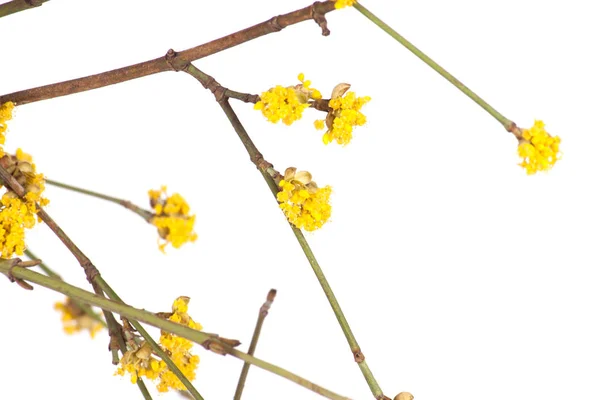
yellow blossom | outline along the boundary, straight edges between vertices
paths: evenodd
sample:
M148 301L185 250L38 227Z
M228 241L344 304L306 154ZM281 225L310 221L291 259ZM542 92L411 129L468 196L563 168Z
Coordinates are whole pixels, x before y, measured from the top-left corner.
M88 330L92 339L103 327L102 323L85 313L72 299L67 297L64 303L58 302L54 304L54 309L63 313L61 318L63 325L63 330L68 334L72 334L84 330Z
M180 194L176 193L170 196L166 195L166 186L162 186L160 190L151 190L148 192L150 199L150 203L156 215L152 218L151 223L156 226L160 237L159 242L159 249L164 252L166 245L170 243L174 248L178 248L187 242L193 242L197 239L197 235L194 231L195 215L190 215L190 208L188 204Z
M36 203L43 207L49 203L48 199L41 197L45 188L44 175L36 173L36 167L30 155L18 149L16 155L4 155L3 160L6 169L26 191L25 197L19 198L10 188L3 194L0 201L0 241L1 257L10 258L13 254L22 255L25 248L25 229L31 229L39 218L35 217L37 213Z
M336 9L340 9L348 6L352 6L356 1L357 0L332 0L330 1L335 1L335 7Z
M14 103L10 102L5 103L0 105L0 157L4 156L3 146L5 142L5 136L4 134L7 130L7 126L6 122L12 119L12 112L14 108Z
M301 229L312 231L322 227L325 222L329 219L331 212L331 207L329 203L329 199L331 192L331 187L318 188L317 184L312 181L312 177L310 173L306 171L296 171L296 168L291 167L285 170L284 178L280 181L279 185L281 189L277 196L280 206L290 223Z
M300 119L304 110L310 105L308 101L319 99L322 97L320 92L316 89L310 87L311 81L305 79L304 73L300 73L297 78L301 83L295 86L285 87L278 85L261 94L261 100L256 103L254 107L257 110L261 110L263 114L270 122L275 123L282 121L285 125L290 125L295 121Z
M195 372L199 363L199 356L190 353L193 343L187 339L172 334L161 330L160 344L171 356L172 360L186 377L190 380L195 379ZM194 321L187 313L189 297L181 296L174 301L173 306L173 313L168 319L172 321L196 330L201 330L202 326ZM160 375L160 381L157 387L160 392L165 392L170 388L181 390L185 390L184 386L181 382L170 370L167 370Z
M522 138L519 143L518 150L518 154L523 160L519 165L525 169L528 174L533 174L539 171L549 170L556 162L560 156L559 146L561 141L560 137L556 136L551 136L545 129L544 123L540 120L536 120L532 128L522 130Z
M366 116L360 112L362 106L371 100L369 96L357 97L354 92L345 93L351 86L343 83L338 85L333 89L331 98L329 102L330 110L325 120L319 120L315 121L315 128L319 130L323 129L326 123L328 130L322 137L324 144L328 144L334 141L341 145L346 145L351 141L353 128L356 126L363 126L366 122Z
M128 345L132 348L122 357L116 374L123 375L127 372L131 375L131 382L136 384L138 377L145 377L151 380L159 380L157 386L158 392L166 392L170 389L185 390L185 386L168 367L164 361L155 357L149 344L142 340L139 344L134 341ZM161 330L160 345L161 349L169 355L171 359L188 380L194 380L199 360L199 356L191 354L193 343L187 339L182 338ZM191 318L187 313L189 298L182 295L173 302L172 312L168 314L168 320L200 331L203 327Z

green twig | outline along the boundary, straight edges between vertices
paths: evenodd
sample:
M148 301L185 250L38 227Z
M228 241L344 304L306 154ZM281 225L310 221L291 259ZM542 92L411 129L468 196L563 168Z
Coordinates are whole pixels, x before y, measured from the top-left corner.
M266 300L260 309L256 325L247 354L254 355L263 323L267 315L271 305L275 298L276 293L276 289L271 289L269 292ZM242 369L234 397L234 400L240 400L243 392L244 387L247 377L250 365L249 363L245 362Z
M49 185L61 188L94 197L108 201L122 206L132 211L143 218L149 223L154 216L153 213L138 206L134 204L127 200L121 199L90 190L70 185L56 181L48 179L44 181Z
M0 4L0 18L6 16L22 11L23 11L40 6L50 0L15 0Z
M212 344L216 344L220 350L244 361L290 380L312 391L330 399L339 400L349 400L349 399L332 392L286 370L237 350L223 342L217 337L164 319L150 312L132 307L121 302L114 301L71 285L63 281L58 280L21 267L12 267L11 260L0 259L0 273L7 275L10 271L15 278L22 279L61 293L67 296L88 304L98 307L110 313L116 313L132 321L139 321L202 345L203 347L213 349Z
M504 126L506 130L516 135L514 131L516 126L514 122L505 117L470 89L437 63L389 26L362 5L355 1L354 7L362 14L389 35L404 46L416 56L441 75L453 85L460 90L491 115Z

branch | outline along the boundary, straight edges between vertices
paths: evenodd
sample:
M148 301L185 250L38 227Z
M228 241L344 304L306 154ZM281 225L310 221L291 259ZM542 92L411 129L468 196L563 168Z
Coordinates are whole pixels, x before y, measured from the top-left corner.
M265 35L279 31L286 27L312 18L321 27L323 36L327 36L329 32L324 15L335 9L333 1L324 1L316 2L310 6L282 15L274 17L261 23L193 48L178 52L171 49L166 55L155 59L90 76L16 92L0 96L0 104L10 101L20 105L81 92L115 84L165 71L179 71L178 66L184 65L190 61L200 59Z
M132 211L143 218L145 220L150 223L153 217L154 217L154 213L151 212L133 204L133 203L127 200L121 199L90 190L81 188L56 181L48 179L45 179L45 183L49 185L72 191L94 197L102 199L122 206Z
M281 175L273 169L273 165L266 161L249 136L244 127L232 108L226 95L227 89L221 86L215 79L201 71L190 63L181 69L194 77L206 88L212 92L246 149L252 161L260 171L275 197L279 190L277 181L281 179ZM378 400L389 400L380 387L367 364L365 358L344 314L315 256L301 231L290 223L289 225L309 262L329 302L349 345L355 361L358 365L374 397Z
M109 287L102 278L98 270L91 261L75 244L49 215L36 203L38 217L44 221L69 250L77 260L85 272L87 280L91 284L94 291L100 297L105 298L102 286ZM111 312L102 309L108 328L110 340L109 348L112 352L113 364L118 364L119 360L117 348L120 349L123 355L127 352L127 348L122 327L116 320ZM24 197L26 193L24 189L6 169L1 158L0 163L0 177L7 187L9 188L20 197ZM168 366L178 377L183 376L180 379L196 400L203 400L202 396L193 388L193 386L181 372L177 373L174 371L179 369L172 363ZM140 390L146 399L150 399L150 396L142 380L138 380L137 383ZM146 332L147 340L153 348L158 346ZM162 354L168 358L167 354Z
M262 327L263 323L274 300L276 295L276 290L272 288L269 292L266 300L259 310L259 314L255 328L248 351L248 354L252 356L255 351ZM250 365L249 363L245 362L242 369L236 390L234 397L234 400L240 400L248 373Z
M0 18L17 12L24 11L29 9L38 7L50 0L14 0L0 5Z
M117 301L111 300L71 285L67 283L18 266L11 266L14 260L8 260L0 259L0 272L6 275L11 274L17 279L25 280L64 294L69 297L100 308L110 313L116 313L128 319L145 323L197 343L210 350L222 354L229 354L244 361L290 380L306 388L327 398L337 400L349 400L349 399L332 392L309 381L284 369L236 350L225 341L217 336L195 330L183 325L163 319L156 315L142 309L138 309Z

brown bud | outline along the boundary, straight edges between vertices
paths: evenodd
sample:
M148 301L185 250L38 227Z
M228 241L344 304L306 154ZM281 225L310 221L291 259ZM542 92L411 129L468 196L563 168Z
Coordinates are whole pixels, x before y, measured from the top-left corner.
M402 392L400 393L394 397L394 400L413 400L414 398L414 397L411 393L407 392Z

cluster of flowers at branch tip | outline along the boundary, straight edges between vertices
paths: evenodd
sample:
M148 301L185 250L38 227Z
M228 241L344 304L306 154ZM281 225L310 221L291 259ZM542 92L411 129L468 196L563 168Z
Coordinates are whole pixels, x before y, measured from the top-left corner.
M63 324L63 329L66 334L73 334L87 329L92 339L101 330L103 329L104 325L102 324L100 315L96 315L96 318L89 315L77 304L72 299L67 297L64 302L55 302L54 309L62 313L61 320Z
M354 92L347 92L350 87L348 83L341 83L334 87L329 101L322 100L320 107L327 107L327 117L323 120L317 120L313 123L316 129L321 130L327 126L327 130L322 139L326 145L334 141L341 145L346 145L352 140L352 133L355 126L363 126L366 122L366 117L360 111L364 104L370 101L370 97L357 97ZM290 125L301 118L304 111L307 107L315 106L322 97L321 93L316 89L310 87L311 81L305 80L304 73L299 73L298 78L301 83L295 86L284 87L279 85L261 94L261 100L256 103L254 108L262 111L263 115L271 122L276 123L282 120L285 125ZM328 106L322 106L325 101Z
M560 137L556 136L551 136L545 129L544 123L540 120L536 120L532 128L528 129L523 129L521 133L522 138L519 142L518 150L518 154L523 160L519 165L525 169L528 174L534 174L539 171L545 171L551 169L560 156L559 146L561 141Z
M313 231L321 227L329 219L331 212L331 208L329 201L331 190L330 185L320 189L316 183L312 181L312 177L310 173L306 171L297 171L295 167L291 167L286 169L283 179L279 182L280 190L277 195L277 199L281 208L286 216L289 222L298 228L308 231Z
M130 337L127 344L129 349L122 357L116 374L123 376L126 372L130 374L132 383L136 383L139 378L145 377L151 380L159 380L157 386L158 392L166 392L170 389L185 390L185 386L168 367L165 361L154 356L151 345L138 337ZM188 380L194 380L199 360L199 356L190 353L193 343L188 340L161 330L160 346L164 352L168 354L171 359ZM203 327L187 314L190 297L181 296L174 301L171 313L160 313L159 315L171 321L200 331ZM126 331L128 335L133 335L130 331Z
M357 0L332 0L330 1L335 1L335 7L336 9L340 9L348 6L352 6L356 1Z
M270 122L275 123L282 121L285 125L290 125L295 121L300 119L304 110L309 106L309 101L323 98L318 90L310 87L311 81L305 79L304 74L301 73L297 76L301 83L294 86L285 87L278 85L261 94L261 100L256 103L254 107L257 110L261 110L263 114Z
M330 100L328 104L330 109L325 120L316 120L314 124L316 129L320 130L327 126L327 131L322 137L324 144L328 144L334 141L341 145L346 145L351 141L353 128L356 126L363 126L366 122L366 117L360 111L364 104L371 100L370 96L359 97L353 92L347 92L351 84L342 83L334 87Z
M166 186L162 186L160 190L149 190L148 194L150 199L150 204L155 213L150 222L157 227L159 237L159 248L164 254L166 245L170 243L174 248L178 248L187 242L193 242L197 240L197 235L194 231L195 215L190 215L190 207L183 197L177 193L167 197Z
M4 154L0 161L6 169L25 190L25 195L21 198L14 192L7 187L0 200L0 246L2 258L10 258L13 254L22 255L25 249L25 229L31 229L39 220L36 203L43 207L50 201L42 196L45 186L44 175L36 173L36 167L30 155L18 149L15 155Z

